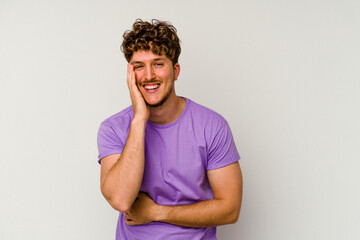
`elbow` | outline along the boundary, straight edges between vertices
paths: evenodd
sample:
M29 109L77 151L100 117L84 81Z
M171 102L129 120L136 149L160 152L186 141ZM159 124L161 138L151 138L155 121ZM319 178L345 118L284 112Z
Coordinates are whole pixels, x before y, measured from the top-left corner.
M236 211L232 213L229 219L228 225L229 224L233 224L237 222L239 218L239 211Z
M127 203L126 202L111 198L107 198L107 200L112 207L116 210L120 212L128 212L130 210L131 206L131 204Z
M125 212L129 211L132 205L132 203L131 203L117 194L106 192L102 186L101 191L104 197L110 205L111 207L120 212Z
M233 224L237 222L239 218L240 214L240 206L234 206L236 207L232 207L227 215L227 220L225 224Z

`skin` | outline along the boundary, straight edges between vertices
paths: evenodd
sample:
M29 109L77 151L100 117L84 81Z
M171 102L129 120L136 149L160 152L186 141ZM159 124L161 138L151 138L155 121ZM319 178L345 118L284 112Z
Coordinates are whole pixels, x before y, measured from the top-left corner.
M175 94L174 82L179 77L180 67L178 63L173 65L170 59L165 56L154 55L151 51L139 51L134 53L128 65L128 73L127 82L133 107L134 115L130 128L129 135L122 154L116 154L105 157L101 162L101 189L104 196L113 208L124 213L127 225L138 225L158 221L186 227L206 227L227 224L236 222L239 216L242 198L242 174L238 163L234 163L219 169L207 171L209 182L215 198L189 205L175 206L165 206L157 204L144 193L139 193L144 169L144 149L145 127L148 120L158 124L167 124L176 120L185 108L186 102ZM156 89L148 88L155 85Z
M178 77L180 72L180 66L177 62L174 66L170 59L164 56L161 56L154 54L150 51L139 51L134 53L130 63L134 68L135 79L132 78L132 82L137 85L137 90L135 87L131 90L140 92L143 98L141 99L139 95L137 101L145 101L150 112L149 120L158 124L167 124L176 120L185 108L186 102L183 98L176 96L174 84ZM153 92L146 91L144 86L150 83L157 83L161 86ZM161 106L155 107L151 107L151 105L156 105L160 103L166 97L166 101Z
M238 220L241 205L242 193L242 177L240 168L238 163L234 163L219 169L208 171L208 178L214 195L214 199L200 202L191 205L173 206L165 206L157 204L149 197L144 193L140 193L137 199L129 211L125 213L126 223L129 225L137 225L149 223L153 221L158 221L186 227L208 227L234 223Z

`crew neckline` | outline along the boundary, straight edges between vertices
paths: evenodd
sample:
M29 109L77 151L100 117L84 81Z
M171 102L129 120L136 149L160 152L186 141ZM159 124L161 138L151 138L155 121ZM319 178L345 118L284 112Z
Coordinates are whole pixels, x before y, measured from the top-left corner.
M179 96L184 99L185 99L186 103L184 110L182 112L178 118L174 121L168 124L158 124L154 123L149 120L148 119L147 124L153 127L158 128L168 128L172 126L177 124L177 123L181 121L182 117L183 118L187 111L191 102L191 100L185 97Z

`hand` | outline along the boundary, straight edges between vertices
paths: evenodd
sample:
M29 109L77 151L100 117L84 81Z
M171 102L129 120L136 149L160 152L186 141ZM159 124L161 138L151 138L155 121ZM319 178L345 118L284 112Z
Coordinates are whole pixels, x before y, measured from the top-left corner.
M129 225L137 225L146 224L151 222L154 221L157 207L158 206L147 194L140 192L137 198L128 212L124 213L125 219L125 223Z
M137 118L144 121L147 121L150 115L150 111L146 104L144 99L136 84L136 79L134 70L134 66L132 64L128 63L127 74L127 82L129 90L133 108L134 114L134 118Z

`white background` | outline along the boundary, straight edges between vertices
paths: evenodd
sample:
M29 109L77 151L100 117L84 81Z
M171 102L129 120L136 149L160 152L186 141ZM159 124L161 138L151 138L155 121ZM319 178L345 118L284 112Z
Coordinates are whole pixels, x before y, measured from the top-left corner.
M182 43L181 73L176 85L178 93L219 112L229 121L241 158L240 162L244 176L244 196L240 219L237 224L219 227L218 239L270 240L355 239L360 238L360 196L359 192L360 172L360 2L355 0L301 0L177 1L154 1L77 0L65 1L31 0L0 0L0 194L0 239L62 240L67 239L114 239L117 214L107 203L100 193L96 138L98 127L102 120L128 106L130 102L125 82L126 63L119 49L124 31L130 28L136 18L168 20L176 26Z

